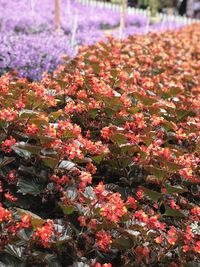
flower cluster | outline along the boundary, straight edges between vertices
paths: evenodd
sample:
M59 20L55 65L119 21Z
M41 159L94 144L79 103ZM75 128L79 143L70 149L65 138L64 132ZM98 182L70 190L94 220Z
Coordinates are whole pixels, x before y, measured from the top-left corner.
M49 246L49 242L52 235L54 231L54 225L52 220L47 220L47 222L44 226L38 227L34 234L33 238L34 240L39 239L40 242L41 240L41 244L45 247L48 247Z
M100 249L104 251L107 251L108 249L109 244L113 243L112 242L111 238L112 239L113 238L109 235L108 234L108 233L104 231L101 231L96 234L96 238L97 244Z
M121 217L127 213L127 210L122 199L121 198L119 193L115 193L113 194L112 194L107 197L107 201L105 203L105 199L103 204L101 204L100 213L102 217L106 217L109 220L116 223L119 222L120 218Z
M101 42L89 48L83 47L75 59L61 66L51 75L45 75L41 82L30 82L23 78L17 79L14 74L6 75L0 78L0 194L1 198L0 213L0 247L0 265L17 266L23 264L38 266L49 266L51 260L56 266L77 265L96 266L183 266L192 261L192 265L197 266L199 254L199 220L200 212L198 204L199 196L199 93L200 77L199 72L200 34L198 25L193 25L176 32L127 37L124 41L111 38L105 43Z

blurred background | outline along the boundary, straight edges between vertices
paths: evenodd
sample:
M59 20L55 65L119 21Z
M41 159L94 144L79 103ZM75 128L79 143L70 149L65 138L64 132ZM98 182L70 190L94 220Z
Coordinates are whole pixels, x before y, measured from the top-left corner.
M178 30L182 27L194 23L199 23L200 11L200 0L140 0L33 0L0 0L0 75L17 69L20 77L25 77L31 80L41 80L43 72L53 72L63 61L64 55L72 59L76 54L81 46L92 45L99 41L107 41L107 35L122 39L134 34L147 34L151 32L161 32L169 30Z
M168 14L174 14L185 15L192 18L200 18L200 0L127 0L127 2L128 6L133 7L145 9L152 8L157 9L158 12L162 12ZM121 4L121 0L106 0L104 1Z

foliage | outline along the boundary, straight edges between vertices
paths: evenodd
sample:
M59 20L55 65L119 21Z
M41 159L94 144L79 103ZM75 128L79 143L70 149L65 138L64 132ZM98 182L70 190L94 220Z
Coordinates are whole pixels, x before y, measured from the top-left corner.
M111 38L108 43L99 43L91 47L84 47L76 58L59 67L53 76L45 76L41 83L29 82L25 79L17 79L10 75L2 76L0 82L1 99L0 122L1 150L0 154L1 200L0 214L1 230L1 243L0 258L1 266L97 266L187 266L189 262L196 266L200 247L198 226L200 211L198 204L199 198L199 103L200 74L199 76L200 34L198 26L193 25L176 33L150 34L146 36L129 37L122 42Z

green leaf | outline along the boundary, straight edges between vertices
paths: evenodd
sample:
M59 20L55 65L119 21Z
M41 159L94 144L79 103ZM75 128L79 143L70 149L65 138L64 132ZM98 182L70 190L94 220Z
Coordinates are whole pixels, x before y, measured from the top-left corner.
M159 202L158 201L162 196L162 194L152 190L148 189L144 187L141 187L145 194L146 195L153 201L155 202Z
M121 250L125 250L129 249L134 245L131 239L127 237L121 237L115 240L113 240L113 246Z
M138 238L137 237L141 235L141 232L136 230L126 229L128 230L124 230L123 233L123 234L128 236L129 237L134 241Z
M22 262L22 259L20 260L13 256L9 254L6 253L2 254L1 252L0 257L1 261L0 262L0 266L3 267L23 267L27 266L25 262Z
M140 109L139 107L132 107L128 109L128 111L130 114L134 114L138 112Z
M154 62L156 62L162 60L162 57L158 55L157 54L154 58Z
M58 119L62 114L62 110L59 110L55 112L51 112L50 116L51 116L54 121Z
M40 141L42 145L51 143L51 142L55 140L55 138L48 136L39 136Z
M140 149L139 148L139 153L142 159L142 160L146 160L147 156L147 153L144 151Z
M180 165L173 162L167 161L165 163L167 166L169 170L169 172L174 172L179 170L182 169L182 165L181 167Z
M186 109L187 110L182 109L178 109L177 108L176 113L179 119L181 119L188 115L190 112L190 111Z
M73 213L75 210L76 209L72 206L66 206L62 205L61 207L64 213L65 214L69 215Z
M100 70L100 67L98 63L96 63L90 62L91 68L92 66L93 71L95 74L99 74Z
M128 143L128 141L125 135L120 133L115 133L110 137L111 141L114 141L112 142L117 143L119 145Z
M123 71L126 71L129 75L133 72L133 68L129 67L125 67L124 69L123 67Z
M165 209L165 214L164 212L163 216L178 217L184 218L185 216L181 211L173 209L170 207L166 205L164 205Z
M153 73L156 75L163 73L165 70L164 69L159 67L160 68L154 69L153 68Z
M193 80L194 76L189 74L186 74L185 73L184 78L187 82L191 82Z
M66 193L67 198L71 200L72 201L73 201L77 198L78 194L78 191L76 187L73 187L71 186L67 188Z
M170 184L165 183L164 185L166 189L168 194L180 193L179 194L189 191L188 190L181 187L177 187L169 185Z
M115 111L115 112L120 111L123 106L123 104L119 98L120 97L106 97L98 96L96 97L100 99L98 100L102 100L104 103L107 109L108 108L109 108Z
M80 163L80 164L84 163L88 163L92 161L89 157L80 158L76 157L75 157L73 161L78 164Z
M46 254L45 259L48 264L48 267L62 267L61 263L59 261L55 255L51 254Z
M93 119L95 119L98 113L98 110L96 109L90 109L88 112L89 116Z
M23 253L24 249L21 245L20 247L14 244L8 244L7 246L6 244L5 250L7 253L15 257L15 258L22 259L23 257Z
M120 148L123 153L126 153L126 157L127 155L131 161L133 160L130 159L130 155L132 155L136 152L138 152L138 147L133 145L134 144L125 143L127 144L124 144L120 145Z
M30 152L25 149L20 148L17 143L16 144L12 146L13 151L18 155L23 158L30 158L31 156L31 152Z
M148 171L156 177L161 180L164 178L164 177L168 172L162 169L152 166L145 166L145 170Z
M151 105L157 102L157 100L153 98L149 97L142 97L141 101L142 101L144 105Z
M134 84L135 79L136 78L132 77L130 78L126 81L127 85L131 85Z
M19 111L19 117L22 118L29 118L33 116L33 115L36 116L39 114L37 111L25 109L21 109L23 110Z
M62 80L57 79L59 80L56 80L58 84L59 84L62 89L65 89L68 85L69 84L65 81L61 79Z
M166 93L171 97L176 96L178 94L182 92L183 91L179 88L177 87L174 87L170 88L170 90Z
M118 74L118 70L114 69L113 68L110 72L111 76L115 79L116 78Z
M31 145L27 143L23 142L19 142L18 144L18 148L20 148L29 152L32 154L38 155L40 153L41 147L33 145Z
M104 154L100 155L99 155L91 157L92 161L93 161L97 164L99 164L104 160L105 156Z
M30 120L29 118L29 123L32 124L34 124L40 127L41 125L45 126L44 125L48 126L49 125L48 121L42 118L31 118Z
M58 163L59 161L59 159L54 157L52 157L40 156L40 157L46 166L51 167L49 168L54 169Z
M173 134L174 124L172 122L165 120L163 123L163 125L164 129L168 131L172 130L172 134Z
M16 160L15 159L14 157L5 157L2 159L0 159L0 168L2 168L11 163Z
M23 228L19 230L18 233L18 237L23 240L28 241L29 241L32 235L33 235L33 231L34 230L30 229Z
M29 103L30 107L28 108L32 109L30 108L34 109L40 107L45 103L42 98L41 98L33 92L29 92L27 95L27 103Z
M72 169L77 165L75 164L71 161L64 160L62 161L61 162L58 167L60 169L64 169L69 171L70 170Z
M112 117L116 112L116 111L110 108L105 108L105 112L108 116Z
M76 134L75 134L71 131L69 129L65 129L62 135L62 137L67 139L76 137Z
M33 195L35 196L40 194L44 188L41 183L41 181L36 181L38 180L31 178L23 177L18 180L18 184L17 184L19 188L17 192L24 194L28 194Z
M134 93L134 97L139 100L145 105L151 105L157 102L157 100L155 98L151 97L146 97L142 95L141 95L138 93Z

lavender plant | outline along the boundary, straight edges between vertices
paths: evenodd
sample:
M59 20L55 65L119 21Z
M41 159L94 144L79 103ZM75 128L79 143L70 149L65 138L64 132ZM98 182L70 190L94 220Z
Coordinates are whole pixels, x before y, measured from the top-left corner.
M98 41L105 39L105 32L119 37L119 31L114 29L118 28L120 24L120 13L112 10L81 5L71 0L61 0L61 31L59 35L55 35L54 14L54 5L52 0L19 0L0 0L0 75L14 69L18 70L20 76L26 77L31 80L40 80L44 71L52 72L61 62L61 55L66 54L72 58L80 45L91 45ZM146 17L135 15L127 15L126 22L126 28L123 37L133 34L138 33L142 34L146 32L148 27L148 31L163 30L169 28L168 23L162 23L157 25L148 25L148 19ZM77 20L75 28L75 16Z

